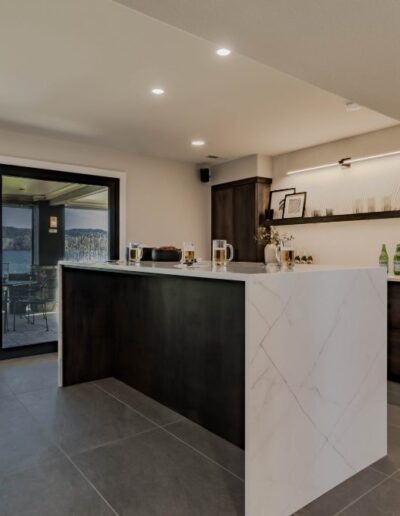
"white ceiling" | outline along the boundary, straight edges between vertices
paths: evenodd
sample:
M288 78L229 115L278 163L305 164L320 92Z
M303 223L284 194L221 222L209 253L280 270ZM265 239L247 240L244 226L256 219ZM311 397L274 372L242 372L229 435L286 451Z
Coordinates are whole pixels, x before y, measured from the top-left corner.
M351 99L394 118L400 119L400 67L398 63L400 48L400 0L204 0L198 1L176 0L114 0L163 21L214 42L232 46L237 52L346 98Z
M4 176L2 182L2 194L4 200L10 202L11 200L30 203L36 201L48 201L53 205L61 204L72 207L76 206L88 208L98 208L107 209L108 203L108 190L102 186L88 185L84 185L76 183L68 183L10 176Z
M234 52L229 58L221 59L215 55L216 44L144 15L110 0L0 0L0 127L79 140L144 154L201 163L206 155L213 154L229 159L255 153L272 155L394 125L397 121L365 108L355 113L344 112L344 99ZM195 149L189 144L192 138L204 138L208 145ZM154 97L149 90L156 86L163 86L167 93L162 97ZM150 7L179 4L177 0L166 2L145 0ZM205 2L182 2L181 7L192 5L209 4ZM256 25L247 29L247 33L259 31ZM217 9L225 0L211 2ZM228 0L235 7L240 6L238 1Z

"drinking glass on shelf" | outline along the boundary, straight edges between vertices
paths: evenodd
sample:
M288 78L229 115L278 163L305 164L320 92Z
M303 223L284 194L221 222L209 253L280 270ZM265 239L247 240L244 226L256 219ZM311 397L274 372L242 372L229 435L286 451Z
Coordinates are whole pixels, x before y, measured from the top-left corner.
M392 210L391 201L391 196L384 196L383 199L383 211L390 211Z
M363 201L360 199L356 199L353 203L353 211L355 214L362 213L362 211Z
M376 211L375 204L375 199L373 198L368 198L367 201L368 212L371 213Z
M139 264L143 256L143 246L139 244L135 243L129 243L129 262L132 263Z
M183 242L182 251L182 263L188 265L192 265L195 261L195 248L193 243L191 242Z
M229 262L233 261L234 253L233 246L225 240L219 239L215 239L217 240L213 240L212 249L212 259L213 265L221 266L225 266ZM227 248L230 252L229 255L229 259L227 256Z

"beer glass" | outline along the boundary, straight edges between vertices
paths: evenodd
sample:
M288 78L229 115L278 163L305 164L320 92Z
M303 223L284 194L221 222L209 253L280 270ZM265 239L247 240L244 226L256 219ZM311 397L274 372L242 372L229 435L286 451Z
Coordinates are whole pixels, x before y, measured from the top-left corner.
M183 242L182 255L182 263L188 265L192 265L195 261L195 248L193 243L191 242Z
M292 271L294 268L294 261L295 255L294 244L293 239L284 239L280 241L277 247L276 255L282 271Z
M139 264L143 256L143 247L139 244L133 243L129 243L129 262L132 263Z
M233 260L234 254L233 246L225 240L217 239L213 240L212 251L212 260L214 265L225 265ZM229 247L229 259L227 256L227 250Z

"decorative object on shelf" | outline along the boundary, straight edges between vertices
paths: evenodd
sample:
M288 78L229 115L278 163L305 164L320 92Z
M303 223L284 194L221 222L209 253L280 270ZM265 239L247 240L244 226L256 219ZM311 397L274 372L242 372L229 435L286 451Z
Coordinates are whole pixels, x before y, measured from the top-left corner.
M381 252L379 258L379 265L383 267L385 267L387 274L389 271L389 258L385 244L382 244Z
M357 199L353 201L353 212L354 214L358 214L363 212L362 205L363 207L363 200L361 199Z
M305 255L304 254L301 258L301 262L299 263L303 264L307 264L307 256Z
M326 216L333 216L334 212L335 211L331 208L326 208Z
M283 219L293 218L304 217L305 208L306 200L306 192L302 192L298 193L287 194L285 197L283 213Z
M373 198L368 198L367 202L368 212L369 213L374 213L375 211L375 199Z
M269 210L272 214L274 220L283 218L283 213L285 202L285 198L287 194L292 194L296 193L296 188L288 188L286 189L274 190L270 191L269 198Z
M313 264L313 258L310 254L307 258L307 264Z
M315 217L320 217L321 215L320 216L320 211L318 209L314 209L314 211L313 209L311 213L313 214L310 216Z
M274 209L271 209L269 208L265 210L265 219L268 220L273 220L274 214Z
M301 264L301 257L298 255L296 255L295 258L295 264Z
M391 211L392 208L391 203L391 196L384 196L383 199L383 211Z

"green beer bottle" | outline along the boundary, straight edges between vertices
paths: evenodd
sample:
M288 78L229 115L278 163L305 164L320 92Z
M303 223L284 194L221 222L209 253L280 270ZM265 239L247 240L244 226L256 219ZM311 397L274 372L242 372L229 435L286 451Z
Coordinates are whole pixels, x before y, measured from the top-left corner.
M386 268L387 273L388 272L389 264L389 259L385 244L382 244L382 247L381 252L379 258L379 265ZM399 270L399 275L400 273L400 268Z
M396 252L394 256L394 264L393 271L395 275L400 275L400 244L397 244L396 248Z

